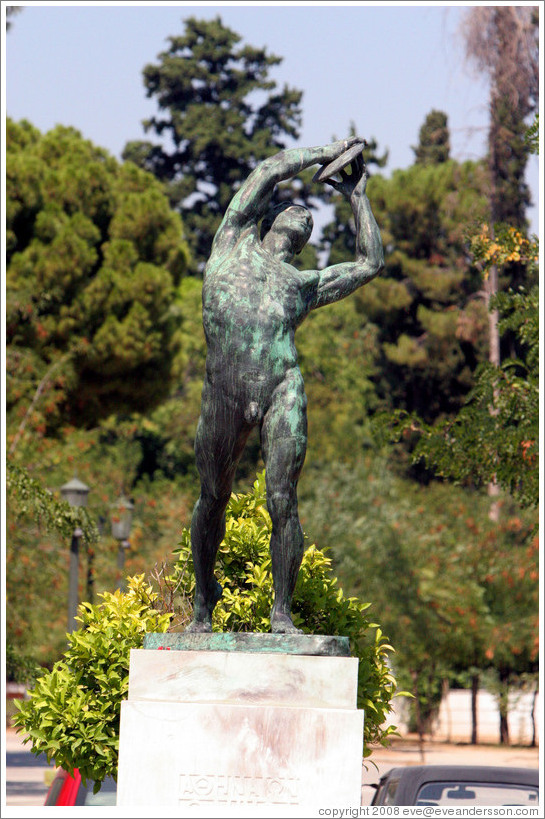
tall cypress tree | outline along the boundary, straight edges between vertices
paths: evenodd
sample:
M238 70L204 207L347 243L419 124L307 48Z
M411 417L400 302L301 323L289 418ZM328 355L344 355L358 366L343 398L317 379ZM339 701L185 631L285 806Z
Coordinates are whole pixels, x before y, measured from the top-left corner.
M468 58L490 82L488 143L490 223L492 233L498 223L507 223L513 227L526 228L525 212L530 201L529 192L524 177L530 147L524 139L527 126L524 120L537 108L539 91L539 71L538 12L536 8L515 6L476 6L467 12L462 31ZM524 282L525 270L519 265L513 265L504 271L504 281L499 281L497 268L491 269L487 283L490 300L500 288L508 284L516 286ZM497 311L491 311L489 332L490 342L489 359L498 366L501 361Z

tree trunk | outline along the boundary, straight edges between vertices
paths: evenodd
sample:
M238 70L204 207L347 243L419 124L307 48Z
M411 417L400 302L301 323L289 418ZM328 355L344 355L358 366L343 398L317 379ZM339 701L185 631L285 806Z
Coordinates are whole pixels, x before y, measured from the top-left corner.
M471 744L475 746L478 742L478 722L477 703L480 679L478 673L472 675L471 680Z
M501 359L500 352L499 315L496 309L490 309L491 301L498 291L498 271L497 266L493 265L490 270L488 279L486 283L486 297L489 325L489 362L499 368ZM498 139L497 128L493 118L494 102L492 95L490 106L491 110L491 126L489 136L489 161L490 183L490 237L494 240L495 232L495 224L498 218L497 183L498 168L496 139ZM491 501L489 512L490 520L497 523L499 519L499 505L498 500L499 488L494 475L488 486L488 494ZM490 413L494 414L498 411L493 406Z
M499 699L500 723L500 744L505 745L510 745L508 718L509 678L509 672L503 669L499 671L500 692Z
M536 727L535 710L537 699L537 686L533 693L532 706L531 714L532 730L532 738L531 742L530 747L535 748L537 743L536 740Z
M413 681L413 690L415 710L416 727L419 739L419 746L421 763L425 765L424 742L424 728L420 704L418 683L419 679L419 675L417 671L412 671L411 673Z
M449 696L450 686L448 679L443 679L442 684L442 704L444 704L445 711L447 715L447 742L451 742L452 734L452 716L451 712Z

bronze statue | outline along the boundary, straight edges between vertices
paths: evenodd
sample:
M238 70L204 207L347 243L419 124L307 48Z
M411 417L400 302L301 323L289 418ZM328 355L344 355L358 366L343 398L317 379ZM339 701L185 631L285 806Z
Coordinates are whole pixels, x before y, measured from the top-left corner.
M345 297L377 275L383 267L382 240L366 194L367 173L361 153L366 142L354 137L323 147L285 150L261 162L235 194L215 236L203 283L203 321L207 344L207 362L195 448L202 489L193 513L191 535L196 584L193 619L188 632L211 632L212 612L223 591L214 574L216 554L225 532L225 514L237 464L252 428L258 426L266 471L267 505L272 521L271 552L274 593L271 620L272 633L300 633L291 620L291 602L304 550L303 535L298 516L297 485L305 457L307 438L306 398L294 341L295 331L310 311ZM285 204L268 210L276 184L315 164L323 165L314 178L326 181L350 200L356 224L356 260L302 273L290 264L295 254L301 251L311 235L313 219L306 207ZM350 176L343 168L351 162ZM330 177L340 171L340 180Z

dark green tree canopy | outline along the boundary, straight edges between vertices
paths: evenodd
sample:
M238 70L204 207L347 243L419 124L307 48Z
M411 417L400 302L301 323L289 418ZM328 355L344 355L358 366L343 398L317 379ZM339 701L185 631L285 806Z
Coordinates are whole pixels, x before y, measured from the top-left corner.
M486 308L480 295L481 277L471 264L467 233L486 216L486 168L483 163L425 160L405 170L395 170L389 179L378 174L371 176L368 185L369 197L382 234L385 252L385 268L381 275L352 297L368 337L372 326L376 330L372 380L383 407L417 410L429 421L458 409L472 384L472 374L486 347ZM329 249L328 264L334 264L354 255L355 247L354 229L340 196L333 196L335 219L323 229L323 250ZM427 118L421 133L426 132L430 122L445 122L444 115L433 111ZM383 164L374 144L367 163ZM442 147L448 144L448 132Z
M450 135L448 127L448 119L446 113L434 109L427 115L424 123L421 127L419 133L419 145L413 148L415 155L415 162L418 164L438 164L447 161L450 157Z
M131 163L119 164L113 157L83 138L75 129L59 126L44 135L27 122L7 122L7 234L7 337L8 409L18 403L27 404L39 382L45 388L46 427L50 428L63 421L87 425L117 410L143 409L158 402L168 389L172 364L177 347L178 324L175 293L189 261L179 214L173 213L158 181Z
M208 257L213 237L233 193L259 161L285 147L285 137L297 138L301 119L301 92L285 86L280 91L269 77L269 70L280 63L281 59L263 49L241 44L241 37L223 24L220 17L203 21L192 17L185 20L185 34L169 37L169 48L158 55L159 62L145 66L143 73L147 96L156 98L160 113L143 123L145 130L161 138L161 143L134 141L127 143L123 156L152 172L167 185L171 203L182 212L195 262L201 267Z

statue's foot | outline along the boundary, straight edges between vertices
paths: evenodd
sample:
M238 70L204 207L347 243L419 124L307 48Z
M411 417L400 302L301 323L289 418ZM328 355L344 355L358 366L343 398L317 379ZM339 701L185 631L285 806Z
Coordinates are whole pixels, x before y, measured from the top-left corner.
M192 633L212 633L212 626L211 622L195 619L186 627L185 632Z
M221 585L218 581L214 579L209 595L205 600L201 595L197 594L195 599L194 612L194 617L191 623L187 627L185 631L191 633L212 633L212 613L217 603L222 596L223 590Z
M303 634L302 630L297 628L293 623L290 616L285 614L273 614L271 617L271 632L278 634Z

